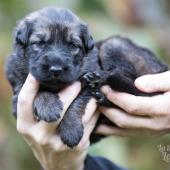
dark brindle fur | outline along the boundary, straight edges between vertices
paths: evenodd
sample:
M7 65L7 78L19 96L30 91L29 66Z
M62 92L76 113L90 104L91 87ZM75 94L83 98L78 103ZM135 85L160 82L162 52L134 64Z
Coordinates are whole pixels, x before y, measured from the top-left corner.
M165 71L169 68L163 64L148 50L140 47L131 42L130 40L116 36L97 43L94 48L94 43L86 24L82 22L79 18L70 11L65 9L51 8L46 8L29 15L19 22L15 32L14 49L8 60L6 68L7 77L13 89L13 109L15 117L18 110L16 110L17 98L21 88L24 83L29 72L40 82L40 90L34 101L34 113L40 120L44 120L48 122L56 121L60 117L63 107L62 103L56 93L65 87L77 80L82 81L82 90L78 98L73 101L60 124L59 128L60 136L64 143L71 147L72 147L78 144L83 134L83 127L81 119L87 104L92 96L95 96L98 100L100 104L107 106L114 106L108 101L107 101L100 91L100 87L105 84L109 84L114 89L131 93L137 95L146 95L135 88L133 82L139 76L146 74L152 74ZM98 123L110 123L107 119L101 116ZM92 133L92 140L98 140L97 136Z

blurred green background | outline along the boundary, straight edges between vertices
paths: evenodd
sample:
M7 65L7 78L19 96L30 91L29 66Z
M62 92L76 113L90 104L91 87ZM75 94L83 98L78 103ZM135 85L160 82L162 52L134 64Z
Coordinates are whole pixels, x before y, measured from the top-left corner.
M11 105L10 101L11 91L4 75L4 66L6 55L7 57L12 48L12 31L17 21L32 11L39 9L46 6L54 6L70 8L72 10L88 23L91 31L95 40L102 39L111 35L121 34L129 37L139 44L150 48L161 58L168 63L170 63L170 19L170 0L89 0L40 0L0 0L0 170L39 170L39 165L32 154L29 148L25 143L21 136L16 132L15 121L11 114ZM133 170L168 170L170 167L170 163L165 162L161 154L158 150L158 145L167 146L170 142L170 136L168 135L161 137L130 137L128 138L114 137L106 139L90 148L89 152L94 155L102 155L108 158L118 164Z

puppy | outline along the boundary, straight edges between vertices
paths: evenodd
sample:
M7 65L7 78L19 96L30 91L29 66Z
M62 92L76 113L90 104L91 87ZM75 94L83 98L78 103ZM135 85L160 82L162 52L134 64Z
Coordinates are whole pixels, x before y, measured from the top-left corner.
M93 75L97 74L100 78L96 82L97 86L100 87L105 84L110 86L114 90L125 92L135 95L140 96L151 96L160 94L162 92L152 93L146 93L142 92L135 87L134 83L135 79L143 75L150 74L154 74L164 72L168 70L168 65L164 64L158 59L156 57L151 51L146 48L137 45L127 38L119 36L113 36L102 41L96 42L95 46L99 51L99 62L101 70L93 73ZM98 101L99 105L110 107L117 107L107 100L103 94L101 93L99 88L97 88L93 91L93 95ZM96 125L96 127L101 124L106 124L112 126L116 126L104 116L101 114ZM91 142L96 142L105 136L98 135L92 132L91 138Z
M15 116L17 116L17 101L18 95L24 83L29 72L40 82L40 89L38 94L35 99L33 107L35 116L40 120L51 122L58 120L63 109L63 105L56 93L77 80L85 74L90 71L92 72L99 68L98 63L98 56L97 49L93 49L94 42L85 23L83 22L74 14L70 10L48 7L30 14L20 21L17 26L15 31L13 51L7 62L6 69L7 77L12 87L13 93L13 111ZM81 116L83 115L86 105L82 106L80 101L83 100L87 102L91 97L90 92L86 91L81 94L82 96L78 101L77 105L69 108L64 119L59 128L60 134L62 139L67 145L71 147L78 144L83 134L83 127L81 121ZM69 133L71 129L72 133ZM69 131L68 133L64 131Z
M30 14L20 21L15 31L14 48L12 53L8 60L6 67L6 73L13 90L13 110L15 117L17 112L16 108L18 95L22 87L29 72L40 82L40 89L38 94L35 99L33 107L35 116L40 120L50 122L58 120L63 109L63 105L56 93L75 81L80 80L82 83L82 90L78 98L75 99L65 114L59 126L59 133L63 142L70 147L77 146L83 135L82 114L83 115L87 104L93 95L98 99L99 104L111 107L113 106L104 96L100 91L100 87L105 84L110 85L113 89L127 92L138 95L146 95L135 88L133 82L139 76L144 74L161 72L167 70L167 66L158 61L151 52L136 45L127 39L119 37L113 37L97 43L94 48L94 42L85 23L80 20L77 16L67 9L50 8L50 7ZM104 123L111 124L107 119L101 116L98 123ZM92 141L97 141L100 137L92 134Z

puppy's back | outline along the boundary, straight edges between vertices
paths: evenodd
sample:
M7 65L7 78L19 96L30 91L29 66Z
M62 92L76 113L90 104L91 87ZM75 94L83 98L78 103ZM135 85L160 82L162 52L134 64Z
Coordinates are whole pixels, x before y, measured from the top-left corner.
M119 36L114 36L102 41L97 43L96 45L100 50L100 52L99 56L103 67L105 68L114 63L115 64L119 61L123 62L127 62L134 66L137 73L137 76L139 76L147 74L153 74L161 72L168 70L168 66L160 61L151 51L147 49L137 45L127 38L126 38Z

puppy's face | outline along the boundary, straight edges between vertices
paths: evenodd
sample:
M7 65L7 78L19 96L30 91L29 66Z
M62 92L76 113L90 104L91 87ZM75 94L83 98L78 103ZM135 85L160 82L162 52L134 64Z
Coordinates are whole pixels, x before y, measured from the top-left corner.
M36 12L29 15L19 23L16 33L16 49L18 46L23 49L25 57L28 58L29 66L29 70L36 78L38 80L43 83L52 83L57 84L58 82L62 83L69 84L73 82L78 79L80 75L83 62L83 58L87 55L88 51L93 48L93 41L91 35L89 34L87 26L79 20L80 19L70 11L65 9L50 8L46 8Z

